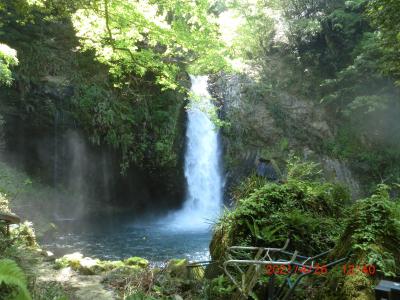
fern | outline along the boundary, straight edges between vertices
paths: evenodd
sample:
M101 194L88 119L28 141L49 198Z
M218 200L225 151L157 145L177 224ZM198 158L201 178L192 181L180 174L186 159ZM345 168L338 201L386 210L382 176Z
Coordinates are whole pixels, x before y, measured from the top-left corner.
M12 286L17 288L17 294L14 300L31 300L31 297L27 289L27 283L25 275L22 270L13 260L7 259L2 259L0 262L0 284L6 284L4 285Z
M255 221L253 217L253 224L252 224L247 220L245 220L246 223L253 236L260 240L266 241L272 243L270 242L281 241L285 238L281 236L277 236L276 233L280 231L284 226L285 225L275 226L276 225L264 226L260 231L259 227Z

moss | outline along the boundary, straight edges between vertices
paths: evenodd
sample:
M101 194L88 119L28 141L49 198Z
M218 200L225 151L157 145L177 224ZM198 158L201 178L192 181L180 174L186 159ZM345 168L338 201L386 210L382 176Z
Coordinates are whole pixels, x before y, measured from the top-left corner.
M343 283L342 290L343 299L350 300L350 299L357 300L374 300L373 290L371 284L371 280L367 276L367 275L358 270L356 270L354 275L345 276Z
M360 200L354 204L349 212L348 217L345 221L345 228L335 247L333 254L334 258L341 258L347 256L348 260L347 264L351 264L355 266L374 265L376 269L376 276L371 276L357 269L354 270L354 274L344 274L338 271L329 273L324 287L321 291L320 296L325 294L332 295L333 299L338 299L349 300L354 299L365 300L374 299L373 294L373 286L377 283L379 279L399 276L400 272L400 250L397 245L400 245L400 230L399 207L398 202L391 200L388 193L388 187L384 185L379 185L375 194L368 198Z
M80 253L76 252L74 253L65 255L61 258L55 260L55 267L57 268L61 268L70 267L74 270L78 270L80 266L80 262L83 258L83 255Z
M60 258L55 260L55 268L59 269L69 267L74 270L84 275L94 275L112 271L112 270L121 269L127 270L130 272L138 270L147 268L149 264L148 260L138 257L132 257L127 259L123 261L118 260L116 261L111 261L95 259L89 257L85 257L80 253L76 252L74 253L65 255Z
M372 288L375 282L374 278L362 272L361 270L355 269L352 274L343 274L342 268L340 267L333 270L329 271L325 283L316 290L315 299L332 300L351 300L355 299L360 300L374 300L373 288Z
M119 260L115 261L100 261L99 260L98 265L103 271L107 271L119 268L125 267L125 266L124 262L123 262Z
M125 260L124 261L125 264L131 266L139 266L143 268L144 268L148 267L149 263L149 261L143 258L139 257L131 257Z
M186 259L171 259L168 263L167 267L166 268L166 272L167 272L173 277L186 278L184 279L188 278L189 274L188 267L187 269L188 264L188 260Z
M229 240L227 232L227 230L223 224L223 222L220 222L214 229L213 233L213 237L210 244L210 253L213 258L219 258L224 257L225 252L226 250L229 246Z
M346 221L346 227L335 249L335 256L339 257L350 254L350 258L354 263L365 262L376 265L378 273L383 276L394 276L400 274L400 244L400 220L398 217L400 210L398 203L392 201L389 197L388 191L389 187L384 185L379 185L375 194L368 198L358 201L352 208Z

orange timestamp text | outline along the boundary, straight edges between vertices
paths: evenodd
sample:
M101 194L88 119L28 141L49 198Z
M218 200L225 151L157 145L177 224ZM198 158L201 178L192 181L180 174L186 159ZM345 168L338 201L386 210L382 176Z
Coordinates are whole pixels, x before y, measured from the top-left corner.
M266 270L266 275L270 276L275 274L278 275L299 274L303 274L312 273L316 275L323 275L328 273L328 267L325 265L314 264L313 266L296 264L290 265L292 264L270 264L265 266ZM345 275L354 275L357 271L362 272L367 275L371 276L375 275L376 271L375 265L371 264L363 264L358 265L352 264L344 264L342 267L342 273Z

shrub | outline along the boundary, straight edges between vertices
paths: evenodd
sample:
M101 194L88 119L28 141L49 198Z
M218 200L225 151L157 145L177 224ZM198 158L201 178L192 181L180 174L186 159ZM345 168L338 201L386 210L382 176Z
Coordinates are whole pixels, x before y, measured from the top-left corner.
M343 216L343 211L349 201L349 196L346 190L338 185L324 182L319 177L320 172L315 163L301 162L293 157L288 164L288 177L286 183L280 184L259 180L251 177L241 183L236 194L243 197L237 201L236 209L226 212L215 227L213 240L210 247L213 259L221 259L227 247L233 245L249 245L278 247L282 245L287 238L291 239L290 247L307 255L311 255L322 252L335 245L335 240L339 235L342 228L337 219Z
M373 286L379 278L387 278L399 276L400 272L400 217L399 219L400 207L399 202L391 200L389 196L389 186L381 184L377 188L376 192L371 197L357 201L350 210L347 216L345 230L338 241L334 252L334 256L339 258L348 255L349 259L348 263L356 266L373 265L376 267L377 277L372 277L357 270L353 276L346 276L342 274L335 273L329 274L325 289L320 292L326 294L332 299L373 299Z
M224 261L226 249L230 246L237 245L271 247L282 247L286 239L290 239L289 249L298 251L303 255L313 256L334 247L344 228L343 223L337 220L344 218L346 210L350 200L348 191L339 185L325 182L320 175L320 171L316 163L304 162L295 157L291 157L288 163L286 181L281 184L257 180L253 177L243 181L237 194L242 196L238 200L234 209L230 211L226 211L214 228L214 233L210 248L211 255L214 260ZM261 278L258 287L254 292L258 293L261 286L265 285Z
M389 186L380 183L377 188L375 194L368 198L358 201L352 208L349 213L346 223L346 228L339 241L336 248L336 254L344 256L347 252L351 253L351 259L354 263L363 261L369 264L375 264L379 273L383 276L390 277L400 273L400 221L399 217L400 207L399 202L391 200L389 196Z
M26 221L25 222L18 225L14 228L11 231L11 236L17 239L17 243L24 246L33 248L37 248L38 246L37 242L36 241L36 237L32 222Z

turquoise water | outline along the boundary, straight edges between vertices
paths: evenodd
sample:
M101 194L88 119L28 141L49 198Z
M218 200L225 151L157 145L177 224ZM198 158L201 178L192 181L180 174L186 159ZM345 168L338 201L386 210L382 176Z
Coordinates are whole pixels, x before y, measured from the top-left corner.
M68 221L58 222L58 232L50 238L45 239L41 241L43 248L52 251L55 255L60 256L68 253L79 252L83 255L102 259L115 260L135 256L143 257L157 264L162 263L171 258L186 258L192 261L205 260L209 260L209 252L208 248L211 237L211 230L194 231L192 230L179 230L171 228L162 223L152 222L134 222L127 219L121 220L121 217L109 217L85 221Z
M187 194L181 209L164 217L163 222L154 220L147 222L134 220L130 214L109 216L95 219L78 221L74 220L58 222L59 231L50 239L40 241L44 247L54 252L57 256L74 252L80 252L84 255L104 259L121 259L133 256L143 257L155 263L161 263L172 258L187 258L192 261L209 260L208 248L211 237L211 231L208 224L217 219L222 207L223 183L222 175L220 139L218 131L207 112L213 107L212 100L207 88L208 76L191 76L191 90L196 96L190 102L190 107L187 112L186 145L184 172L187 184ZM79 163L75 169L80 170ZM83 172L78 172L79 177Z

